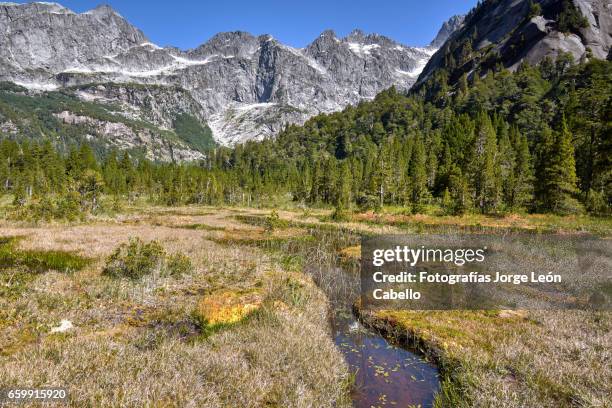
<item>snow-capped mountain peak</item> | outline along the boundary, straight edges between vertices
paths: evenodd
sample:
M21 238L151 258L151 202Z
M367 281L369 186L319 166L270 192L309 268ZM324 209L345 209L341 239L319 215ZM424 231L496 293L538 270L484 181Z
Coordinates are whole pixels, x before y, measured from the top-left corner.
M326 30L305 48L296 48L282 43L269 34L257 36L241 31L219 33L197 48L185 51L170 47L160 47L108 6L101 6L84 13L76 13L56 3L32 3L26 4L0 3L0 66L0 80L15 82L31 89L44 90L108 83L121 84L125 89L137 85L152 85L186 90L200 107L197 115L209 123L218 142L228 144L273 136L286 123L301 123L317 113L340 110L348 105L371 99L379 92L391 86L405 91L412 86L431 54L430 50L400 44L384 36L355 30L341 39L331 30Z

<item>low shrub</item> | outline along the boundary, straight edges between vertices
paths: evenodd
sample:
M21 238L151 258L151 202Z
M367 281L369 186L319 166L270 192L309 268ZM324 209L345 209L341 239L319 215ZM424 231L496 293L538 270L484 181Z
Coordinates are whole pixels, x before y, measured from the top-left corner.
M147 275L156 274L162 276L167 276L178 277L190 272L193 268L190 258L182 253L168 254L159 242L155 240L149 242L145 242L136 237L131 239L126 243L122 243L107 259L103 274L109 276L117 278L126 278L137 280Z
M340 207L336 207L334 211L331 216L331 220L338 222L345 222L350 220L350 212Z
M606 202L605 194L600 191L590 190L585 201L585 205L588 212L593 214L600 215L609 215L611 211L611 208L608 202Z
M150 274L160 270L167 254L160 243L154 240L147 243L143 242L140 238L131 238L128 243L122 243L107 259L103 274L114 277L124 277L132 279L139 279L146 275Z
M11 219L22 221L32 221L36 222L43 221L59 220L76 221L84 218L85 214L82 210L79 195L75 192L69 192L65 194L54 196L50 195L37 199L33 199L28 203L20 201L9 215Z
M374 195L368 194L363 193L357 197L356 201L357 205L361 211L365 211L372 210L377 211L381 210L380 198Z
M190 258L182 253L176 253L168 256L165 267L165 274L169 276L179 277L192 271L193 270L193 266Z
M266 231L271 232L277 229L281 228L285 228L289 225L287 221L280 218L278 212L274 209L265 219L264 227Z

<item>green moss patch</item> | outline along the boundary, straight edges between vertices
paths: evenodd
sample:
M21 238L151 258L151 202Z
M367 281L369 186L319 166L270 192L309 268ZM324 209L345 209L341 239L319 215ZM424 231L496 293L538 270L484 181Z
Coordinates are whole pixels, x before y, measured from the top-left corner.
M22 237L4 237L0 239L0 272L6 268L17 267L24 267L31 271L39 273L51 270L62 272L74 272L82 269L86 266L91 263L91 259L86 258L70 252L54 250L47 251L41 250L23 250L16 247L16 244Z

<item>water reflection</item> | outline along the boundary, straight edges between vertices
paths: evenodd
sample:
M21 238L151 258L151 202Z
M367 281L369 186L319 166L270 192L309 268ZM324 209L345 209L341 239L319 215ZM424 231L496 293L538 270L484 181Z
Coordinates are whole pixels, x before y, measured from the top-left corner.
M363 327L353 316L349 310L338 310L332 320L332 324L335 343L343 353L351 371L356 374L354 391L352 397L354 407L403 407L412 406L431 407L436 393L439 387L438 373L436 367L417 355L402 348L389 343L381 336Z
M335 343L344 355L351 372L356 373L354 391L352 397L354 407L403 407L412 406L431 407L436 393L439 388L438 370L435 366L416 354L388 342L380 335L362 326L356 319L351 311L352 304L359 295L359 275L357 270L349 271L334 265L308 268L310 273L329 298L333 309L331 323Z

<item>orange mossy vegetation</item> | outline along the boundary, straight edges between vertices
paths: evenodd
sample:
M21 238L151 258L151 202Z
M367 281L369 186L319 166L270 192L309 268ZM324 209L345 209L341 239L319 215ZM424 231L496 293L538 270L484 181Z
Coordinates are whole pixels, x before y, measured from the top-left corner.
M229 324L238 322L260 307L262 303L262 298L261 294L255 291L245 292L247 293L228 290L223 290L206 296L199 302L198 311L201 317L205 319L208 324Z

